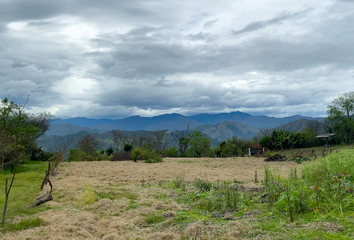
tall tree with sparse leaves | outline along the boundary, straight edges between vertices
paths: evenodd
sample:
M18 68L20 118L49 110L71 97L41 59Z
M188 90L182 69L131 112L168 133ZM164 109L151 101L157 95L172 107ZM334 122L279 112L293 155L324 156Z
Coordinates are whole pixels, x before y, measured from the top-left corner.
M341 136L343 136L348 144L353 138L354 130L354 92L350 92L348 93L344 93L333 99L332 104L328 106L328 118L330 122L332 128L335 133Z

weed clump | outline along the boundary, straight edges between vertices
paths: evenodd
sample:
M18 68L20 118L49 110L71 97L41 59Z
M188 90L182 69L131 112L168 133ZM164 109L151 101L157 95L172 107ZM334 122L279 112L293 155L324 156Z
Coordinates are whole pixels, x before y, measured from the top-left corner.
M172 181L173 184L176 189L180 189L185 190L186 185L187 185L184 179L184 175L180 174L182 175L176 175L174 179Z
M198 178L194 181L194 186L198 189L199 189L200 192L208 192L210 191L212 187L212 183L208 182L209 181L204 181Z

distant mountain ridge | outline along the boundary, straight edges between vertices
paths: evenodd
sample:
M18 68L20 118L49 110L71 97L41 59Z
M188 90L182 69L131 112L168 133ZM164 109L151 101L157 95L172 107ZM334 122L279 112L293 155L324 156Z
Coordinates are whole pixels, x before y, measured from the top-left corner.
M172 114L167 114L151 117L147 117L133 116L118 120L104 119L76 118L72 118L64 120L60 119L56 120L52 123L53 125L60 124L71 124L80 127L84 127L94 129L98 129L107 131L115 129L126 131L149 130L156 130L169 129L170 131L187 129L186 128L189 123L191 128L192 128L206 124L217 124L226 121L230 121L250 126L256 128L273 128L304 118L304 119L313 120L314 118L297 115L282 118L278 118L265 116L253 116L247 113L240 112L236 112L215 114L199 114L191 116L186 116L174 113Z
M224 121L214 125L212 124L204 124L196 127L196 130L197 129L206 134L209 138L213 138L222 141L220 140L225 140L233 137L234 136L245 139L250 139L259 132L259 129L254 127L230 121Z

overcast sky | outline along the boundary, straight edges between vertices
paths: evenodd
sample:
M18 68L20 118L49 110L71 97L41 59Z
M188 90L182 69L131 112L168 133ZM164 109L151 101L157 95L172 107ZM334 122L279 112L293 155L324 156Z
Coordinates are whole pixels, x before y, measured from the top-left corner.
M18 103L25 101L27 94L31 94L27 109L36 112L48 111L60 118L83 117L116 119L133 115L152 116L174 112L186 115L237 111L281 117L298 114L310 116L325 116L327 107L338 94L354 90L354 0L221 0L215 1L195 0L191 1L123 0L62 0L58 1L38 0L0 0L0 99L5 97Z

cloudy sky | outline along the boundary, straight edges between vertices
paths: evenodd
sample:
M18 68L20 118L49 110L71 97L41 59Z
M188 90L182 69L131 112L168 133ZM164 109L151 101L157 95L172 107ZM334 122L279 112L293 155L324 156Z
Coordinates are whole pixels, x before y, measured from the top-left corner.
M182 1L152 0L64 0L57 1L38 0L0 0L0 99L5 97L18 103L24 101L30 93L28 109L35 112L48 111L60 118L78 117L105 118L120 118L133 115L150 116L176 112L186 115L237 111L281 117L298 114L310 116L324 116L328 105L338 94L354 90L354 0L228 0L208 1L204 0Z

